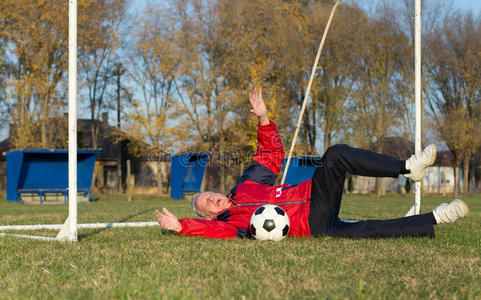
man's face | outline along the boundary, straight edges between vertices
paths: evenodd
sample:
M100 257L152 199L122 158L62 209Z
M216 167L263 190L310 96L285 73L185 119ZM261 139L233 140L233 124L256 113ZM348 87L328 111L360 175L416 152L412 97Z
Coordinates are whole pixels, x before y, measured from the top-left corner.
M224 195L218 193L210 192L204 192L200 194L195 203L196 209L206 215L206 219L213 219L218 213L227 208L231 205L231 201Z

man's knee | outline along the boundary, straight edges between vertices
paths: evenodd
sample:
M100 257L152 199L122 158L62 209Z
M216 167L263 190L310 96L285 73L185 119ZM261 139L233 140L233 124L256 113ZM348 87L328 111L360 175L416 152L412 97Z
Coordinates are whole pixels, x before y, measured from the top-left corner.
M324 155L326 160L329 161L335 161L342 157L345 153L349 146L345 144L335 144L337 145L330 146L326 151Z

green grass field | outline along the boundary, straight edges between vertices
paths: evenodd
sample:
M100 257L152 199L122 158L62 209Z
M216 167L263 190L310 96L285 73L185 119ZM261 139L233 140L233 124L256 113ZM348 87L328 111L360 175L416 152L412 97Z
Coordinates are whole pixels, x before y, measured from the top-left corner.
M261 242L254 240L213 240L183 237L163 231L158 227L79 230L79 243L48 242L0 236L0 299L32 298L47 299L70 298L103 299L107 298L218 299L320 299L481 299L481 196L464 197L470 208L470 215L455 223L436 226L436 238L356 240L324 238L310 239L289 238L281 242ZM167 199L135 199L131 202L102 196L99 202L78 205L79 222L154 221L154 209L165 206L180 217L192 217L187 201L174 201ZM412 204L414 197L388 196L380 198L352 195L344 199L340 217L347 219L391 218L403 216ZM63 223L67 214L67 205L25 205L5 202L4 198L0 202L0 225L51 223ZM451 197L423 197L423 211L427 212L442 202L449 202ZM57 232L45 230L26 233L55 236Z

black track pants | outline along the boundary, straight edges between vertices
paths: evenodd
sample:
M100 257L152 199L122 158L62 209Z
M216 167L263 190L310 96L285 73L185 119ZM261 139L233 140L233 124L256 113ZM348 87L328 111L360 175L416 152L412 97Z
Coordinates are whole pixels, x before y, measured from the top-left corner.
M398 177L402 163L399 159L365 150L350 147L346 145L336 145L329 148L319 162L312 179L311 201L308 221L312 236L325 235L334 237L365 238L397 237L404 236L434 236L434 217L431 213L390 220L372 220L352 222L345 222L338 218L343 191L346 172L356 175L375 177Z

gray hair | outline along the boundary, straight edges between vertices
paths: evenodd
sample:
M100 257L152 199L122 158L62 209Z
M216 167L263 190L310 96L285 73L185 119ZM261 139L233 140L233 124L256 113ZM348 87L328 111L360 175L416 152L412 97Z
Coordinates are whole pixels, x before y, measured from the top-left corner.
M192 195L191 200L191 205L193 212L194 212L199 216L202 218L204 218L207 216L204 213L198 210L197 210L196 206L196 202L199 197L202 194L200 193L196 193Z

